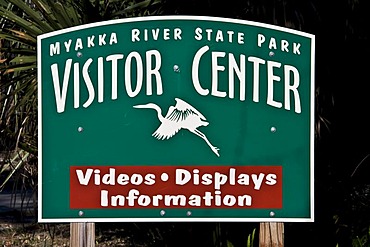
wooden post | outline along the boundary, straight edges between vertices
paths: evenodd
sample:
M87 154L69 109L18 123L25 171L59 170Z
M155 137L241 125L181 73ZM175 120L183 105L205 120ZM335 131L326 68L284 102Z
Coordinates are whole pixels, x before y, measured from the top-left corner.
M70 246L73 247L95 247L95 223L70 223Z
M259 247L283 247L284 245L284 223L270 222L262 222L260 224L259 243Z

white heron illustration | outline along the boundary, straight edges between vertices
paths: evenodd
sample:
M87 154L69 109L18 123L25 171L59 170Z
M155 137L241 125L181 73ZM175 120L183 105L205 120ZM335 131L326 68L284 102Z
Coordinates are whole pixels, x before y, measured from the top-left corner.
M141 105L135 105L134 108L142 108L153 109L157 111L157 116L161 123L157 130L151 135L160 140L165 140L170 138L175 135L178 131L182 129L186 129L192 133L202 138L216 155L219 156L219 148L212 145L205 135L200 131L196 128L203 126L207 126L209 123L205 121L206 119L200 112L188 103L178 98L175 98L176 102L176 106L170 106L167 113L165 117L162 116L162 111L160 107L154 103L150 103Z

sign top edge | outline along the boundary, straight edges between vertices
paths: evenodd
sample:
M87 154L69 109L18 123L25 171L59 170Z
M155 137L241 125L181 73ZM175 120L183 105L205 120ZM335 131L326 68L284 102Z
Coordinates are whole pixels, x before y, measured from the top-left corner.
M127 23L147 21L174 20L192 20L209 21L248 25L276 30L298 35L312 39L314 39L315 35L305 32L285 27L264 23L240 19L220 17L188 15L164 15L162 16L154 16L136 17L110 20L79 25L54 31L39 35L37 38L39 40L54 36L71 32L99 26L104 26L114 24Z

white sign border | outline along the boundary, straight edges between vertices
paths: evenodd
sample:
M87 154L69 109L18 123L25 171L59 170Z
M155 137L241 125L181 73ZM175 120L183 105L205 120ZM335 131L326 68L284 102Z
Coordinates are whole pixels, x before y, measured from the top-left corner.
M244 20L228 18L204 16L193 16L170 15L166 16L158 16L138 17L123 19L119 19L93 23L81 25L39 35L37 39L38 97L38 222L42 223L65 222L314 222L314 141L315 109L315 35L296 30L274 25ZM276 217L266 218L196 218L189 217L185 218L168 218L158 215L158 218L67 218L50 219L42 217L42 106L41 83L42 79L41 66L41 41L46 38L75 31L91 28L115 24L145 21L157 21L159 20L192 20L220 22L246 25L260 27L289 33L305 37L311 39L311 72L310 105L311 109L310 116L310 218L280 218Z

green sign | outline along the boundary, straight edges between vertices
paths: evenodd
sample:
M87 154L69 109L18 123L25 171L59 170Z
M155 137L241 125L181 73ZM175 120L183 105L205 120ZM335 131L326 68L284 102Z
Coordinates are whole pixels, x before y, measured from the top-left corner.
M168 16L124 19L79 26L38 36L39 124L39 222L118 221L313 221L314 103L314 58L315 40L313 35L281 27L242 20L192 16Z

